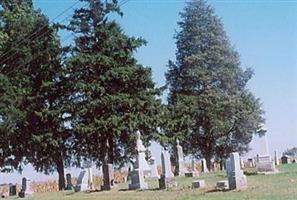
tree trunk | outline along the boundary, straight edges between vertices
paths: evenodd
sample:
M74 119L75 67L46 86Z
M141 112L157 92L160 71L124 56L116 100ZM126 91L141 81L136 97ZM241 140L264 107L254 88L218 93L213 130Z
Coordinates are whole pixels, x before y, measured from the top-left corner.
M65 184L64 169L64 165L62 157L60 157L56 162L58 175L59 191L64 190L65 188Z

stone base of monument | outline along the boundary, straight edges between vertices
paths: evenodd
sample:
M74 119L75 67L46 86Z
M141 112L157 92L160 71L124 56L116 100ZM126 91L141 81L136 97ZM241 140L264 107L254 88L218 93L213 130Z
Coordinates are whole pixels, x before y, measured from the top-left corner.
M256 163L256 170L259 172L277 172L277 170L276 170L274 161L271 160L269 155L267 156L263 156L259 157Z
M236 176L238 177L232 176L228 177L229 189L233 190L234 189L239 190L243 190L247 188L247 179L245 175L240 175L242 176Z
M193 189L198 188L204 188L205 186L205 180L196 180L192 182L192 187Z
M226 190L229 189L229 184L227 180L221 180L223 181L218 181L216 184L216 189L222 190Z
M199 172L197 171L193 171L195 172L186 172L185 175L187 177L198 177L199 176Z
M170 188L177 187L177 183L175 178L174 177L170 178L165 178L164 176L160 176L162 177L159 179L159 188L161 189L165 189Z

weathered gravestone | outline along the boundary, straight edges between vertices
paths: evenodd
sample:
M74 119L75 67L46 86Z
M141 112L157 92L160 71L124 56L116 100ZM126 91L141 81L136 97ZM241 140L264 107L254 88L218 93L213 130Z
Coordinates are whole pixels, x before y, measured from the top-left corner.
M260 136L259 141L260 150L258 155L257 158L256 167L257 171L262 172L274 172L276 171L275 164L272 160L269 154L268 142L267 141L266 134L266 130L263 130Z
M178 176L184 176L187 171L185 165L184 158L183 149L181 145L180 146L179 141L178 139L176 140L177 146L176 144L177 158L177 165L175 170L175 174Z
M143 144L140 138L140 132L137 132L138 137L137 142L136 150L137 152L136 161L134 166L134 170L130 172L131 182L131 184L129 184L129 189L148 189L148 185L147 184L144 180L144 171L147 170L146 167L145 163L146 163L147 165L145 158L145 153L146 149Z
M278 166L280 164L278 154L278 153L275 149L274 155L275 153L274 157L275 165Z
M22 180L22 185L20 193L19 191L19 196L20 198L24 198L26 195L30 195L34 193L31 187L31 180L25 177Z
M164 189L173 187L177 187L177 183L172 172L170 158L170 156L168 151L165 147L161 154L162 172L161 178L159 180L159 187L160 189Z
M205 186L205 180L196 180L192 182L192 187L193 189L198 188L204 188Z
M90 161L84 161L83 168L79 175L78 179L77 180L77 184L75 188L75 191L87 191L94 190L93 179L92 168L92 162Z
M151 172L150 174L150 178L157 178L159 179L160 177L158 173L157 165L155 159L156 158L152 156L149 161Z
M16 189L16 185L11 183L9 185L9 196L15 196L17 194Z
M149 176L150 172L150 168L145 158L147 156L145 155L146 149L143 144L141 138L140 132L138 130L137 132L137 138L136 147L139 151L138 152L138 166L143 172L144 176Z
M102 185L101 190L110 190L114 188L115 187L114 178L113 169L113 165L111 164L103 164L103 169L102 167L103 173L103 177L104 181L103 182L103 187Z
M71 190L73 186L72 182L72 178L70 173L67 173L66 176L66 186L65 190Z
M206 161L207 160L203 159L201 161L201 172L208 173L209 171L207 167Z
M247 179L243 172L243 170L241 170L240 162L240 158L238 153L236 152L230 154L230 158L227 161L227 173L229 185L229 189L235 189L239 190L244 189L247 187Z
M229 189L229 184L227 180L220 180L222 181L218 181L216 184L216 189L222 190L226 190Z
M291 163L291 159L290 156L284 155L281 157L281 160L282 164L290 164Z

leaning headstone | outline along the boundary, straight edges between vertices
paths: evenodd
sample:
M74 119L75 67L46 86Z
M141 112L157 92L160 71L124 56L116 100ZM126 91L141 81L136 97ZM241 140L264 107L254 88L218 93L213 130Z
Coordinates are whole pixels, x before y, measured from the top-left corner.
M196 180L192 182L192 187L193 189L198 188L204 188L205 186L205 180Z
M228 164L227 171L229 186L230 189L235 189L239 190L244 189L247 187L247 179L243 172L243 170L241 170L239 154L236 152L230 154L230 160L228 160Z
M180 146L179 141L178 139L176 140L177 146L176 144L177 156L177 162L176 171L176 175L180 176L184 176L187 171L185 165L184 158L183 149L181 145Z
M159 187L160 189L164 189L173 187L177 187L177 183L172 172L171 167L170 156L168 151L165 147L161 154L162 172L161 178L159 180Z
M222 190L226 190L229 189L229 184L227 180L221 180L223 181L218 181L216 184L216 189Z
M114 186L114 181L113 168L112 164L103 164L103 169L102 167L103 173L103 187L102 185L101 190L109 190L113 189L115 185Z
M207 166L206 161L207 160L203 159L201 161L201 172L208 173L209 172Z
M15 196L17 194L16 189L16 185L10 183L9 186L9 196Z
M260 151L257 157L256 167L257 171L262 172L274 172L276 171L275 164L272 160L269 154L268 142L267 141L265 129L259 139L260 147Z
M138 131L138 136L136 149L137 153L135 166L134 170L130 172L131 182L131 184L129 184L129 189L148 189L148 185L147 184L144 180L144 176L145 166L143 162L146 162L145 157L145 152L146 150L142 143L141 139L140 138L140 134Z
M77 192L82 191L86 191L88 188L88 177L86 175L87 172L84 168L80 173L77 180L77 185L75 187L75 191Z
M70 173L67 173L66 176L66 188L64 189L69 190L71 190L73 186L72 182L72 178Z
M152 156L149 161L151 171L150 176L150 178L157 178L159 179L160 177L158 173L157 166L156 162L154 157Z
M275 165L278 166L280 164L278 154L276 150L275 149L274 155L275 153L274 157Z

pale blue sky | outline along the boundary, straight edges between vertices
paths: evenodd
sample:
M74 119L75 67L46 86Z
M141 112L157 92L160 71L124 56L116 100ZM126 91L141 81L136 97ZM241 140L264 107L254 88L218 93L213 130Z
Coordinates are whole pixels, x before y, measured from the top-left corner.
M221 17L226 31L232 43L240 54L243 67L252 67L256 74L250 82L249 87L257 97L261 98L265 110L266 126L268 130L268 139L271 153L276 149L280 154L283 150L297 145L297 19L297 0L286 0L281 1L269 0L221 0L219 1L209 1L215 8L217 15ZM122 25L126 33L132 36L143 37L148 41L147 46L140 48L136 55L140 63L152 67L155 82L161 85L165 83L164 74L166 70L166 66L169 59L175 59L175 42L173 36L178 29L177 24L179 17L178 13L183 9L185 0L129 0L123 7L124 16L119 21ZM40 9L52 19L53 19L77 0L34 0L34 6ZM11 181L19 180L18 176L12 175L0 180ZM66 13L54 21L63 21L72 11ZM32 169L28 168L25 173L32 176ZM251 147L256 149L257 140L252 143ZM36 179L45 179L40 175L34 175ZM159 152L153 151L154 155ZM63 35L62 39L67 36Z

